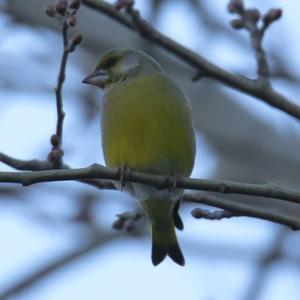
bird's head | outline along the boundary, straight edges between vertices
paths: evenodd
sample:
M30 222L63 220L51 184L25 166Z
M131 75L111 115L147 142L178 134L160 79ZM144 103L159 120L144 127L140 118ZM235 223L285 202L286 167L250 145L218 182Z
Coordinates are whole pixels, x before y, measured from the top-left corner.
M114 49L110 50L103 55L100 60L96 66L95 70L82 81L84 83L93 85L98 87L102 89L106 89L108 87L112 84L123 81L129 78L150 72L161 72L161 69L158 63L152 58L146 54L140 51L133 49L123 48L121 49Z

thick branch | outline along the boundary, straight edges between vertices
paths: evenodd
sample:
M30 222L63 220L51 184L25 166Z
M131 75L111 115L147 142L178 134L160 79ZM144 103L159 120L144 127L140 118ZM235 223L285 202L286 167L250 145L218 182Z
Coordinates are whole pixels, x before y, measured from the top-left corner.
M287 98L270 87L266 87L253 80L231 73L221 68L189 49L181 45L158 31L150 24L141 18L136 10L133 10L133 15L129 16L116 10L114 6L104 1L90 0L82 0L83 3L88 6L107 15L128 28L139 33L143 37L148 40L169 51L191 66L200 71L200 73L217 80L235 89L253 96L283 111L300 120L300 107Z
M202 179L188 178L181 178L176 183L176 187L181 188L195 190L202 190L230 194L240 194L265 197L279 199L300 204L300 192L284 188L271 183L263 184L258 184L242 183L231 181L218 181ZM31 172L26 171L22 172L0 172L0 182L11 183L18 183L26 186L41 182L61 181L76 180L99 179L120 180L120 173L116 170L111 170L97 164L84 168L58 170L60 169ZM159 189L166 189L170 188L170 183L169 176L165 175L156 175L137 172L131 172L123 174L125 181L132 182L141 183L155 186Z
M228 211L235 216L247 216L256 217L276 222L290 227L294 229L300 228L299 220L292 217L287 217L278 212L267 212L259 208L253 209L253 206L240 204L227 199L221 199L216 197L199 195L198 197L187 195L183 197L186 202L193 202L206 204L224 209ZM26 161L13 158L2 153L0 153L0 161L1 161L14 168L21 170L33 170L37 171L48 170L48 162L45 162L37 160L30 160ZM77 181L102 189L117 189L112 180L94 179L81 179ZM231 190L227 190L228 182L226 184L213 181L205 181L208 182L214 182L213 189L211 185L208 186L210 191L228 192L232 193L232 185ZM202 190L207 190L205 183L198 187ZM164 182L167 187L170 183L169 178L164 180ZM283 190L277 186L268 184L269 187L274 187L280 190ZM63 164L63 169L69 169L69 166ZM120 174L116 175L116 180L120 179ZM267 185L250 185L256 187L254 186L262 187ZM9 172L13 175L21 173ZM221 185L222 189L218 189L218 184ZM243 186L246 184L236 183L234 183ZM1 178L1 174L7 174L4 172L0 173L0 180ZM297 195L293 202L297 199ZM104 167L100 167L106 170ZM28 174L33 172L27 172ZM132 173L127 174L131 175Z

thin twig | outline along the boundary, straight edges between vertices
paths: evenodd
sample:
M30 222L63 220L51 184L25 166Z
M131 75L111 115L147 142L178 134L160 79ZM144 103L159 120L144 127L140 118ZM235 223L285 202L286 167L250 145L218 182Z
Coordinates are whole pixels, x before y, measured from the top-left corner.
M264 288L269 278L269 273L274 263L276 263L283 258L284 252L283 254L282 248L286 239L288 232L286 228L280 228L277 233L269 247L269 249L266 254L259 258L259 261L255 267L256 270L254 271L253 278L249 285L247 289L248 291L243 299L246 300L252 300L259 299L264 290Z
M48 17L53 18L57 18L61 25L61 29L63 45L63 50L58 74L57 83L55 88L56 104L57 117L56 128L56 132L51 138L52 150L48 155L48 159L51 164L53 168L61 168L63 165L63 152L62 148L63 136L63 122L65 117L65 113L63 109L63 101L62 92L63 86L66 76L66 70L68 58L70 53L74 51L82 39L82 35L76 35L71 41L68 35L68 31L70 27L76 26L77 22L76 18L76 14L80 6L80 1L74 1L70 2L63 0L58 0L55 7L53 6L47 6L45 11Z
M63 123L65 115L63 108L62 90L66 75L65 75L68 57L70 52L69 49L68 26L66 20L64 20L62 26L63 48L63 52L60 65L58 78L57 83L57 85L55 89L56 98L57 120L56 131L56 135L59 139L59 143L61 147L62 145L63 131Z
M300 120L300 108L297 104L273 89L269 87L267 88L255 81L227 71L216 65L189 49L181 45L170 38L162 34L151 25L140 17L138 23L132 19L132 17L116 10L114 6L104 1L90 0L82 0L82 3L98 11L107 15L128 28L139 33L144 38L169 51L197 70L200 70L200 73L217 80L235 89L255 97L275 107ZM141 27L136 24L142 25L142 29Z
M38 269L34 271L30 270L31 274L26 274L25 277L14 283L9 287L1 292L0 293L0 300L6 300L10 299L15 296L30 288L42 280L48 277L57 271L75 262L103 246L107 243L119 236L115 234L109 234L101 232L95 232L90 239L84 242L79 246L76 246L74 250L69 251L69 253L64 254L50 261L43 266Z
M276 211L262 209L253 205L249 201L249 205L241 203L231 200L214 196L208 195L194 195L186 194L183 199L185 202L189 202L208 205L230 211L232 214L240 216L245 216L263 219L287 226L294 230L300 230L300 221L299 217L289 216Z
M225 210L219 210L211 211L206 209L200 208L195 208L191 213L193 217L197 218L195 219L200 219L202 218L210 220L220 220L226 218L230 218L240 216L239 214L231 211Z
M29 160L21 160L10 156L0 152L0 162L1 162L9 166L18 170L31 171L38 171L51 169L53 169L49 167L49 163L47 161L43 161L35 159Z
M244 5L243 0L230 0L228 5L228 9L230 13L237 14L240 18L232 20L231 24L234 29L245 29L249 32L251 40L251 44L253 49L255 53L257 68L257 73L259 82L264 85L270 85L269 79L270 75L269 67L265 52L262 45L263 38L265 33L267 29L272 23L280 18L282 13L280 9L272 9L268 12L262 17L260 13L256 8L250 9L246 9ZM261 26L259 26L259 22L261 20L263 21Z
M135 224L142 218L146 215L140 210L136 209L136 210L131 211L118 214L116 219L113 224L112 227L117 230L121 230L125 229L127 232L131 232L134 228Z
M36 160L37 159L30 160L23 160L17 159L0 152L0 162L2 162L7 165L18 170L29 171L38 171L53 170L53 166L48 161ZM114 183L110 180L91 179L87 179L85 180L78 180L78 181L95 187L99 189L104 189L115 190L117 189ZM70 166L63 164L60 169L70 169Z

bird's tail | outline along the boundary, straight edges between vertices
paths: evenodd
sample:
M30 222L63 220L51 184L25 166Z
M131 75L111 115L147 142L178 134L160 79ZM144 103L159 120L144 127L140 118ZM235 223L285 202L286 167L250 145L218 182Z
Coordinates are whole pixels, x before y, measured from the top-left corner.
M168 255L173 261L182 266L185 264L185 261L176 236L174 220L174 214L176 214L176 217L180 219L177 211L176 205L174 208L174 202L169 201L164 199L149 199L143 202L143 207L148 217L151 224L152 246L152 262L155 266L162 262L165 258Z
M178 243L173 222L169 222L161 226L154 224L151 225L152 241L152 261L155 266L162 262L167 255L175 262L180 265L183 266L185 263L184 257Z

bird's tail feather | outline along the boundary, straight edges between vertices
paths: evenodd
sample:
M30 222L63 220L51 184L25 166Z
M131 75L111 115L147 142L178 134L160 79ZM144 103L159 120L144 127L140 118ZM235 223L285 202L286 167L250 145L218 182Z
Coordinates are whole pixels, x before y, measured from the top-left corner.
M158 225L154 224L151 225L152 241L152 262L155 266L162 262L165 258L168 255L173 261L182 266L184 266L185 262L182 252L178 243L175 231L173 220L169 220L171 221L163 224Z
M185 264L185 261L176 236L175 230L175 226L179 228L179 229L183 229L183 224L181 219L178 213L179 203L175 203L169 199L153 198L149 198L140 202L149 220L151 225L152 245L152 261L155 266L162 262L168 255L173 261L182 266Z

